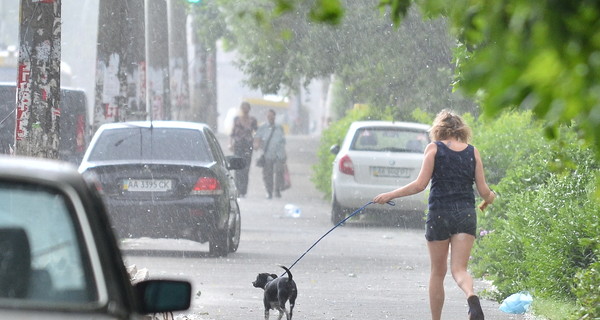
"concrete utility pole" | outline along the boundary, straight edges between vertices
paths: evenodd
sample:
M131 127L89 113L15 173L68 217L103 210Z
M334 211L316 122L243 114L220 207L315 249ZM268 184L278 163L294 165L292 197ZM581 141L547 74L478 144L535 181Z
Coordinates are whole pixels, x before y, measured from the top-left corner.
M101 0L99 7L96 73L96 88L94 114L94 129L104 123L132 120L143 120L147 117L146 102L146 76L144 0Z
M146 75L147 101L147 108L150 116L149 119L156 120L171 120L171 108L169 72L169 68L168 31L166 27L168 14L166 0L145 0L146 52L147 71Z
M17 105L15 139L15 153L21 155L57 159L58 155L59 135L59 125L58 118L60 114L59 104L60 94L61 30L61 0L21 0L19 60L17 86Z
M186 7L183 1L179 0L168 0L168 27L169 49L169 72L170 86L171 108L172 119L177 120L189 120L186 113L189 113L190 105L188 67L187 40L186 24L187 18Z
M206 107L207 116L206 123L209 124L214 131L218 131L218 124L217 117L218 119L217 102L217 56L216 43L211 43L210 48L207 48L206 53L205 59L206 73L206 88L205 86L206 93Z

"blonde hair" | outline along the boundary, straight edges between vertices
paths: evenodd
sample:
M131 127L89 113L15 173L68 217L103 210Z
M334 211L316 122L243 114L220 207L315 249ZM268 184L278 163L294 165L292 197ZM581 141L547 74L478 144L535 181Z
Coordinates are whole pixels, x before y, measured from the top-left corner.
M470 128L461 117L452 111L447 109L444 109L438 113L429 132L430 138L435 141L446 140L450 138L454 138L461 142L468 143L470 142L472 136L472 132Z

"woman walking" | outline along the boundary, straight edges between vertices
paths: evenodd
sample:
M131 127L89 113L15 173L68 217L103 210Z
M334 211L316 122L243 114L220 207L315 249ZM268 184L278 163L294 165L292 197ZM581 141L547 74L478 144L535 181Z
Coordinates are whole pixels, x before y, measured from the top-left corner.
M238 190L239 196L243 198L247 193L248 186L249 172L252 157L253 149L254 134L258 127L256 118L249 115L251 108L250 104L247 102L242 102L240 107L241 115L234 117L234 124L230 139L230 147L236 156L239 156L245 159L246 163L246 168L235 171L235 178L236 186Z
M467 272L467 265L475 238L477 221L473 188L474 183L480 196L485 200L478 207L483 210L494 201L496 196L486 183L483 166L479 152L474 146L470 145L471 131L460 116L448 110L443 110L436 116L429 134L433 142L426 147L421 170L416 180L395 190L377 195L372 202L383 204L393 199L418 193L424 190L431 181L429 205L425 235L430 258L431 270L429 285L431 320L440 320L445 297L444 280L447 270L447 258L450 253L450 267L453 278L465 294L469 307L468 314L470 320L484 320L478 296L474 292L472 276Z

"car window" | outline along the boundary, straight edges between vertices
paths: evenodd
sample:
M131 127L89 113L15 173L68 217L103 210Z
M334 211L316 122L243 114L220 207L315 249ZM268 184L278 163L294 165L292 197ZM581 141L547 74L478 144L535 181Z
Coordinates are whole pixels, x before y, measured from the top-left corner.
M83 250L83 241L76 231L72 206L65 195L48 188L24 184L0 182L0 304L7 299L27 302L36 301L52 302L57 304L93 302L97 300L97 291L91 276L90 265L84 257L88 256Z
M415 152L422 153L429 142L427 132L403 128L385 127L374 127L370 128L362 128L357 130L350 148L351 150L368 151L381 151L404 152Z
M205 134L210 145L213 150L213 154L216 161L223 166L226 167L226 161L223 153L219 143L215 136L210 132L205 132Z
M95 143L88 160L93 161L120 160L169 160L196 161L207 162L212 161L212 156L200 130L165 128L153 128L133 127L128 128L112 129L103 131Z

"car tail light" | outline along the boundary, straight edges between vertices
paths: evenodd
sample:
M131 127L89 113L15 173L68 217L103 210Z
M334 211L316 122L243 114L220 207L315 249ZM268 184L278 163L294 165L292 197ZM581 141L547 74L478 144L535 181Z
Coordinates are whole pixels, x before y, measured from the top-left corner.
M223 193L220 183L216 178L212 177L199 177L192 189L191 194L196 195L219 195Z
M348 155L344 155L339 161L339 171L345 174L352 175L354 175L354 169L352 161Z

